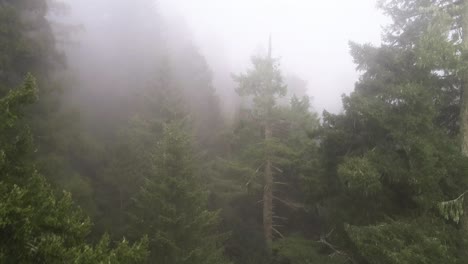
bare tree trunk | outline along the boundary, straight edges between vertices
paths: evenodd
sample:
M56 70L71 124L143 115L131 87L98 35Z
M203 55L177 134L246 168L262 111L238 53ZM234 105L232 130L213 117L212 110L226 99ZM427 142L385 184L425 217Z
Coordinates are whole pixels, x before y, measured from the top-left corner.
M271 109L268 109L265 121L265 143L267 144L265 165L264 172L264 182L263 205L263 223L265 242L267 247L270 252L273 238L273 174L271 156L269 145L272 138L273 134L271 123ZM271 36L270 34L269 40L268 59L273 67L272 50L272 45ZM271 88L272 79L270 79L268 84Z
M119 217L119 227L120 229L123 225L123 213L124 215L123 208L123 199L122 188L119 188L119 210L120 208Z
M461 98L460 121L461 147L462 155L468 158L468 72L463 71L461 74ZM468 0L462 0L462 39L463 41L462 60L466 60L468 55ZM466 213L461 218L461 228L468 234L468 219ZM466 203L463 205L465 213L468 209ZM467 62L462 62L465 64Z
M462 95L461 96L462 102L461 100L460 119L461 139L462 141L461 146L462 154L468 158L468 72L461 72L462 79L461 88ZM468 51L468 0L463 0L462 28L463 40L463 44L462 59L465 60L467 59Z
M263 224L265 241L268 248L271 248L272 241L273 223L273 177L272 164L269 153L267 153L266 164L264 170L264 182L263 205ZM271 127L268 122L265 127L265 142L268 144L272 137L272 131Z

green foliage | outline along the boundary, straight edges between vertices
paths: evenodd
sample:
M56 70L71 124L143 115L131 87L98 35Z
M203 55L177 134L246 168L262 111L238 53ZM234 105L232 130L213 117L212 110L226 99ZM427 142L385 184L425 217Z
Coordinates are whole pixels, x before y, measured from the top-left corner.
M245 99L246 108L240 110L231 127L225 128L206 61L192 44L184 43L171 54L162 48L155 53L161 67L149 87L138 87L150 79L145 67L103 77L102 87L110 87L82 97L106 98L108 104L85 103L90 129L81 128L78 114L62 109L62 84L53 79L63 64L47 14L60 3L50 0L0 0L0 257L2 263L146 263L176 264L227 263L225 253L236 263L248 264L271 263L291 264L338 263L467 263L466 248L464 194L452 199L467 189L468 161L459 154L458 139L463 76L468 69L463 39L461 2L449 0L381 0L379 5L394 21L386 30L382 46L350 44L351 52L361 77L352 94L343 97L344 112L337 114L324 113L322 126L312 111L309 98L279 99L292 93L283 83L278 60L261 56L252 58L252 68L234 77L237 93ZM272 253L262 234L262 215L259 209L265 187L262 176L266 164L272 164L275 241ZM148 15L150 1L138 5L128 2L118 4L124 9L135 6L133 19ZM62 192L63 187L72 192L74 198L95 218L96 226L75 205L70 192ZM136 29L117 23L109 23L114 32ZM326 240L308 240L330 230L334 230ZM27 71L34 74L41 89L36 89L36 80L30 76L20 85ZM140 58L124 56L117 61L137 62ZM132 93L114 94L116 90L124 91L131 86ZM123 236L130 237L130 241L116 242ZM179 123L190 124L190 129L185 129Z
M338 176L344 185L353 192L359 193L365 196L371 196L381 191L382 187L380 180L380 176L378 172L366 158L355 157L351 157L346 159L343 163L339 165L338 170Z
M164 123L176 120L186 120L187 110L183 102L183 96L168 65L164 64L161 68L151 85L142 96L138 97L135 103L138 107L135 115L130 118L125 125L120 126L114 135L106 150L107 156L103 161L105 165L97 167L101 170L95 183L95 188L101 190L96 196L95 202L100 209L96 225L99 230L111 231L112 235L118 237L125 235L128 230L130 220L128 216L134 198L138 193L145 182L145 177L152 175L154 167L154 153L158 139L162 137L164 130Z
M143 239L138 243L131 245L124 239L122 242L118 243L115 249L110 249L110 241L109 236L105 235L94 248L87 246L77 255L72 263L82 264L89 263L105 263L128 264L134 264L145 263L147 260L148 251L147 250L148 242L147 238Z
M347 226L346 231L359 250L359 253L366 259L368 263L385 264L442 263L465 263L458 258L457 246L454 237L460 236L455 228L445 225L441 219L437 219L421 218L408 221L402 220L362 227L352 226Z
M89 245L84 242L90 231L91 223L74 204L69 193L65 193L58 197L42 177L36 175L29 178L27 183L23 188L16 185L10 186L0 182L1 195L0 200L0 232L1 236L0 243L0 262L5 263L100 263L106 262L115 263L140 263L145 260L147 252L145 239L134 245L130 245L125 240L117 245L115 249L109 248L109 239L105 236L96 247Z
M36 171L28 158L32 149L32 142L31 135L20 131L29 131L27 126L22 125L22 109L27 104L33 103L37 92L33 76L28 76L23 86L11 92L0 100L0 135L1 171L0 191L0 262L5 263L99 263L106 260L115 260L115 263L139 263L146 258L146 249L144 240L137 244L130 246L125 240L114 249L110 249L105 237L96 249L85 242L91 227L90 221L74 204L69 193L65 192L59 196Z
M312 112L308 97L298 98L293 96L288 104L277 100L286 94L287 88L283 83L278 61L268 57L253 57L253 68L242 74L234 76L234 80L238 83L237 92L246 99L246 107L240 110L238 118L226 140L229 144L227 158L220 160L215 168L215 176L213 182L222 182L224 186L233 186L238 188L222 188L229 191L227 198L225 193L213 187L215 205L223 207L223 219L233 236L227 241L227 253L237 263L270 263L271 251L262 238L262 216L259 207L264 189L264 173L266 161L271 162L274 180L273 193L275 237L286 235L290 232L301 232L305 230L303 218L307 214L304 209L304 176L314 171L317 160L315 154L317 144L310 135L316 130L319 124L316 114ZM272 133L266 138L266 130Z
M273 251L275 252L275 262L280 264L284 263L293 264L332 264L345 263L347 258L331 253L328 255L323 253L327 251L323 249L318 242L305 239L296 235L292 235L288 237L277 241L276 241L273 247Z
M0 2L0 45L2 52L0 56L0 64L3 72L0 78L0 96L5 95L9 88L20 85L23 77L29 72L35 75L41 84L45 81L50 81L51 73L58 65L62 64L62 60L61 56L56 49L54 36L49 23L46 18L48 10L47 0L8 0Z
M24 105L33 103L37 98L37 91L34 78L30 75L28 75L23 85L16 89L12 90L5 96L0 99L0 170L1 180L12 182L22 182L24 177L32 172L31 166L24 166L33 149L32 140L29 128L21 122L24 115Z
M325 188L319 195L311 194L314 202L320 205L319 213L324 220L328 229L334 228L338 231L332 242L348 252L352 252L354 261L361 263L466 263L466 256L458 252L465 250L463 234L456 225L462 218L462 198L440 203L464 191L467 185L466 176L466 160L460 153L457 140L459 119L460 79L456 73L464 70L460 60L460 36L454 29L460 27L458 6L451 1L430 1L392 0L380 2L380 6L395 20L387 29L382 46L351 44L351 53L362 75L353 92L348 96L343 97L344 112L340 114L325 113L320 137L321 173L310 177L310 182Z
M22 89L16 89L9 92L7 96L1 99L0 103L2 118L6 121L2 124L2 128L7 127L12 127L14 123L21 117L17 115L19 111L25 104L31 104L37 100L37 88L34 77L29 74L26 78L23 85Z
M207 211L207 194L200 185L192 153L190 140L181 130L177 124L169 124L165 128L163 137L154 151L154 164L153 173L147 176L146 182L135 200L134 229L139 233L148 234L152 263L224 263L223 250L221 243L222 236L217 234L217 228L219 221L218 212Z
M103 190L96 195L95 202L101 209L97 220L96 225L99 230L105 230L112 233L113 237L121 237L128 231L129 223L128 214L132 205L133 199L138 193L141 187L144 183L144 178L148 175L152 173L153 168L152 149L155 145L155 141L154 137L160 133L155 127L159 125L136 118L134 118L129 125L129 127L122 130L116 137L117 142L108 150L109 156L105 159L106 163L101 170L98 180L94 183L97 188Z
M278 96L285 96L287 89L283 82L281 73L278 61L269 57L264 57L258 56L252 58L253 69L247 71L247 73L233 76L235 82L238 83L237 93L241 96L252 96L253 98L255 115L260 118L270 118L271 112L276 104L276 100Z
M464 193L455 199L448 201L444 201L437 204L437 210L438 208L440 214L447 220L449 220L453 221L457 224L459 223L464 214L464 197L465 193Z
M65 67L64 57L58 49L58 43L54 34L54 24L51 20L50 12L62 1L36 0L8 0L0 2L0 50L0 67L3 71L0 75L0 96L6 95L11 87L21 86L22 78L31 72L37 80L38 87L37 95L41 100L36 101L24 108L24 117L21 122L28 126L36 146L34 150L30 152L29 159L34 161L38 170L58 189L66 189L73 192L80 204L85 206L92 213L91 195L92 191L87 176L94 176L86 167L93 163L86 158L92 158L90 152L97 149L91 147L91 141L86 140L76 112L72 111L70 106L63 104L66 88L63 80L63 71ZM70 186L68 179L72 174L74 182L79 182L81 186Z

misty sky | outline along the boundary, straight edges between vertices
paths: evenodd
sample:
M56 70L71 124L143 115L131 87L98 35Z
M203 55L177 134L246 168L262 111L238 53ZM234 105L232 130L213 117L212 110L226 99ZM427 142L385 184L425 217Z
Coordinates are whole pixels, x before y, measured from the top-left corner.
M341 94L351 92L358 75L349 52L348 44L350 40L360 43L370 42L376 44L380 43L382 25L389 21L376 6L376 0L343 0L339 1L295 0L158 0L160 12L169 17L183 17L193 33L194 39L213 69L215 80L229 78L229 71L236 72L243 71L248 66L250 56L266 49L269 33L273 36L274 55L280 57L282 68L285 73L293 73L308 81L309 93L313 98L314 108L320 112L324 109L334 112L341 110ZM221 65L229 68L220 70Z

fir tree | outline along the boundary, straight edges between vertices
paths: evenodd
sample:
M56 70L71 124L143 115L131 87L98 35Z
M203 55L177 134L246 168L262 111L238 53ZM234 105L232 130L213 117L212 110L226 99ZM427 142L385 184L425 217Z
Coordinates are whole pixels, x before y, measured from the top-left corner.
M278 62L271 57L271 42L268 56L264 57L256 57L252 58L254 69L249 71L245 74L234 76L234 80L238 83L237 91L240 96L251 96L254 104L252 113L262 125L265 150L261 166L264 170L263 175L263 183L264 189L262 202L263 206L263 229L265 242L267 247L271 247L273 237L273 233L275 229L273 225L273 204L274 166L272 158L272 147L274 148L275 142L273 132L273 113L275 109L277 97L286 95L286 87L283 83L282 77L279 68Z
M207 192L201 187L189 138L176 123L165 126L163 138L158 142L157 147L154 151L154 163L153 172L147 176L145 183L135 200L134 229L149 236L151 254L150 259L152 263L165 263L169 264L184 263L227 263L223 256L222 237L217 231L219 220L218 212L207 211Z
M447 10L457 11L455 5L449 1L383 1L381 7L391 15L395 22L388 29L384 43L379 47L351 44L351 52L358 68L363 73L352 94L343 97L344 113L336 115L325 113L321 143L323 177L321 181L325 191L316 189L323 208L320 213L327 221L330 229L336 230L332 239L338 248L359 263L436 263L442 260L446 263L465 263L467 258L462 253L464 241L463 235L453 222L444 222L438 208L441 201L449 200L463 192L467 185L464 175L467 169L456 139L458 121L460 81L455 73L462 69L457 56L457 35L451 37L446 29L453 25Z
M0 262L5 263L98 263L102 262L123 263L140 263L145 260L147 252L144 240L133 245L124 240L113 249L109 248L109 241L108 237L103 237L97 246L88 245L85 241L91 229L91 221L74 204L69 193L65 192L58 196L42 176L35 169L29 158L33 150L32 138L29 132L29 128L22 123L24 106L33 103L37 97L37 91L34 78L29 75L22 87L13 90L0 99L0 205Z

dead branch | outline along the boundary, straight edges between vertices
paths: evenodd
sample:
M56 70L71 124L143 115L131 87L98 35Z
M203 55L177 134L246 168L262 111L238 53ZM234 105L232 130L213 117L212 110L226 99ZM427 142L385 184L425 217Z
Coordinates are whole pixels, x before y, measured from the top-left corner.
M284 171L279 168L275 166L271 166L278 171L278 172L283 173L283 172Z
M333 233L334 229L332 229L329 233L320 237L320 240L316 241L317 242L323 244L333 251L333 253L329 256L338 255L345 257L347 262L355 263L355 262L347 253L340 250L336 247L327 241L326 238L327 238Z
M276 233L282 238L284 238L284 237L276 228L272 227L272 230Z
M276 200L277 200L287 206L293 209L297 209L304 208L304 205L300 204L301 203L296 203L289 201L284 200L275 196L272 197Z
M264 166L266 162L264 162L256 169L255 174L259 172L260 169Z

